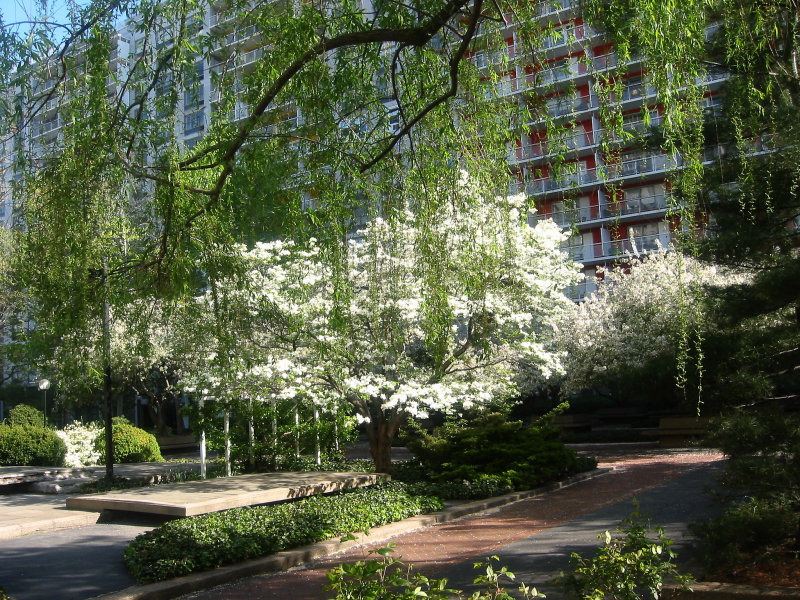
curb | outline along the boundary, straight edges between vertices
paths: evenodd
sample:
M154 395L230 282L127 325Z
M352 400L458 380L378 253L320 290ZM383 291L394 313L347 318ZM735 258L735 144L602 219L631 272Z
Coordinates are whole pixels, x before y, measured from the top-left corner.
M684 590L676 586L663 586L663 599L668 600L763 600L767 599L782 600L800 600L800 589L794 588L758 586L715 582L695 582L690 584L691 590Z
M156 583L132 586L119 591L97 596L92 600L166 600L217 586L247 577L283 571L314 559L323 558L356 546L380 542L403 533L445 522L506 505L520 500L537 496L611 472L609 467L575 475L563 480L534 489L481 500L460 503L437 512L413 517L371 529L369 535L362 533L354 534L355 539L344 541L332 539L232 565Z

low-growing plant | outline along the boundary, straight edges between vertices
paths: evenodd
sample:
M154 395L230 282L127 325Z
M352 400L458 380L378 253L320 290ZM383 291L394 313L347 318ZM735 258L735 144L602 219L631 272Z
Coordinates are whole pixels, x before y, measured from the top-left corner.
M623 520L614 535L607 531L598 537L603 543L590 559L576 553L572 553L570 563L573 570L568 574L563 573L560 579L568 596L584 600L638 600L645 597L656 599L660 598L664 581L669 577L687 589L692 577L679 573L673 561L677 554L671 549L673 541L665 537L662 526L651 528L650 523L643 518L638 509L638 504L634 501L635 509L631 516Z
M148 462L162 462L163 460L156 438L152 435L141 429L126 423L115 423L112 427L114 462L119 463ZM101 456L105 456L105 435L103 431L95 438L94 447Z
M10 409L8 418L9 424L17 426L24 425L39 427L45 427L44 413L32 406L25 404L20 404Z
M330 600L411 600L422 598L436 600L465 599L462 591L447 587L447 579L434 579L414 571L413 567L390 555L395 551L395 544L389 543L386 547L369 551L378 557L367 560L342 564L328 571L327 576L329 583L325 589L337 593ZM512 600L512 596L506 592L504 580L515 581L515 575L504 566L496 568L494 564L500 560L497 556L491 556L484 562L476 562L473 567L483 571L473 582L483 588L469 596L469 600ZM523 584L518 587L523 599L540 598L546 597L535 589Z
M303 456L297 457L292 455L279 458L276 470L283 471L291 471L306 472L313 471L336 472L374 472L374 462L370 459L355 459L347 458L341 455L327 455L323 454L321 457L321 463L318 465L314 456Z
M24 425L11 425L0 424L0 465L33 466L64 466L64 461L67 450L66 446L54 431L40 426Z
M279 551L358 531L363 531L417 514L441 510L442 504L437 498L412 496L401 483L393 482L327 496L315 496L287 503L242 508L171 521L134 539L125 550L125 562L133 576L141 583L162 580L266 555Z
M515 490L510 478L498 475L480 475L476 479L457 481L418 481L408 484L411 490L416 494L432 495L448 499L476 499L493 497L510 493Z

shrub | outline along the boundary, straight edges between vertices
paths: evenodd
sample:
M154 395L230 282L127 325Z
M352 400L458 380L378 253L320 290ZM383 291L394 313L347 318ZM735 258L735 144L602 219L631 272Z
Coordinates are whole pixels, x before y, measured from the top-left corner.
M402 600L417 598L425 598L436 600L465 599L461 590L448 589L446 579L432 579L413 571L413 567L389 555L394 551L394 544L389 543L386 547L370 551L370 554L378 554L380 558L342 564L328 571L327 576L330 583L325 589L337 592L334 600L381 600L385 599ZM473 568L485 570L473 582L482 586L483 590L470 595L469 600L511 600L505 589L508 584L503 580L514 581L515 575L505 567L492 565L498 561L498 557L492 556L485 562L476 562ZM535 589L522 584L518 587L524 599L539 598L546 597Z
M724 571L747 561L750 557L766 548L780 544L792 535L797 529L797 514L793 503L777 498L766 500L755 498L750 498L727 509L722 516L702 523L693 523L691 527L692 533L697 537L698 557L708 572L717 572Z
M674 579L685 588L691 580L690 576L679 574L672 560L676 555L671 549L672 541L664 536L663 527L650 528L650 524L643 519L635 502L636 508L631 517L624 519L613 537L608 531L597 537L604 542L591 558L586 558L577 553L572 553L570 562L573 572L561 576L561 581L568 596L581 599L638 600L642 598L660 598L662 586L666 579Z
M125 550L125 561L131 573L141 583L162 580L266 555L282 550L370 528L417 514L442 509L439 499L429 497L413 497L400 483L394 482L328 496L315 496L288 503L242 508L171 521L134 539Z
M55 433L65 442L67 450L65 461L66 465L72 467L79 467L97 464L102 457L95 447L95 441L98 435L102 435L102 428L98 425L94 423L84 424L80 422L76 422Z
M544 426L526 428L519 422L509 422L499 415L489 415L468 425L448 425L442 428L434 435L425 434L408 444L426 471L428 479L441 482L478 481L487 476L498 476L516 489L529 489L577 471L579 465L574 451L567 449L559 439L556 429Z
M39 427L44 427L45 423L43 412L27 404L20 404L9 410L8 420L11 425L25 425Z
M0 424L0 465L35 466L63 466L67 449L65 444L53 431L40 426L22 425L8 425Z
M514 491L514 487L509 478L497 475L481 475L473 480L455 481L445 482L441 481L435 482L418 481L407 485L415 494L426 495L431 495L449 499L476 499L493 497L503 495Z
M164 460L161 454L156 438L151 434L141 429L128 424L121 423L112 425L113 436L114 463L151 462L160 462ZM101 432L95 439L95 449L99 452L101 457L105 456L105 433Z
M698 538L699 555L708 570L725 570L770 553L772 548L794 539L793 544L800 544L800 523L797 516L800 511L800 415L764 409L754 411L738 410L714 423L709 441L728 455L722 482L725 493L719 495L725 509L721 517L694 526L693 531Z

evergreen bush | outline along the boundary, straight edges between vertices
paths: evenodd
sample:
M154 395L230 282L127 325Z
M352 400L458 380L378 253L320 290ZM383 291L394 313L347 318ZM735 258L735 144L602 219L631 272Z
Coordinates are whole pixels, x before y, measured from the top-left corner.
M151 434L137 427L123 423L115 423L112 427L114 458L114 463L153 462L162 462L163 460L156 438ZM94 441L95 449L99 452L101 457L105 457L105 432L101 432Z
M43 412L27 404L20 404L9 410L8 420L11 425L26 425L38 427L44 427L45 423Z
M408 445L418 459L426 480L436 482L482 482L481 485L472 485L476 489L506 490L508 485L515 489L530 489L578 471L579 467L590 465L579 464L575 452L565 447L558 437L558 432L549 426L525 427L520 422L506 421L502 415L491 414L468 424L449 424L442 427L434 434L423 434L415 440L410 440ZM419 470L411 478L418 481L422 478ZM412 475L413 465L404 469Z
M10 425L0 424L0 465L31 466L64 466L67 449L63 441L52 431L41 426L23 425Z

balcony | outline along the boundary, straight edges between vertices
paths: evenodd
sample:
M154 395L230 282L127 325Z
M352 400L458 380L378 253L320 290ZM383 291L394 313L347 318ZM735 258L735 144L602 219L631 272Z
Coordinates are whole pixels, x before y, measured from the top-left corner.
M625 198L622 202L610 205L610 215L617 216L633 215L655 211L663 211L667 209L670 195L662 193L636 198Z
M634 236L627 238L585 245L583 257L578 260L600 262L608 260L617 260L625 256L653 252L661 249L670 247L672 243L672 236L669 232L650 235Z
M677 166L677 162L674 158L667 155L657 154L652 155L619 162L606 165L605 170L609 180L626 178L638 175L642 176L655 173L660 173Z
M241 68L253 65L265 55L265 47L259 47L243 54L239 54L225 61L211 67L211 71L215 73L220 74L226 71L236 68Z
M511 58L508 51L500 50L486 51L488 50L480 50L468 59L473 62L475 66L482 69L492 65L492 66L500 64L507 63Z
M512 164L517 164L530 160L535 160L565 150L578 150L592 147L598 143L594 132L587 132L583 130L564 137L555 139L551 141L545 141L536 143L524 144L513 149L509 156L509 162Z
M574 189L589 185L593 185L602 180L602 173L596 169L587 169L581 171L570 173L565 173L560 178L546 177L532 179L527 181L525 187L525 192L529 195L541 194L558 191L565 191Z
M556 14L560 12L571 8L578 3L571 0L542 0L538 5L535 12L537 17L545 17Z
M32 138L36 138L47 134L62 127L62 122L60 116L55 117L57 118L42 122L35 122L32 124L31 135Z
M576 78L589 73L586 66L583 62L577 61L541 70L535 73L526 75L526 89L534 89L538 86L545 85L550 85Z
M584 299L596 290L596 284L594 281L586 280L568 287L564 291L565 295L572 300L577 302Z
M536 220L552 219L554 223L565 229L570 228L576 224L594 221L601 219L608 218L612 216L608 209L603 206L588 206L586 207L578 207L554 211L548 214L535 214Z

